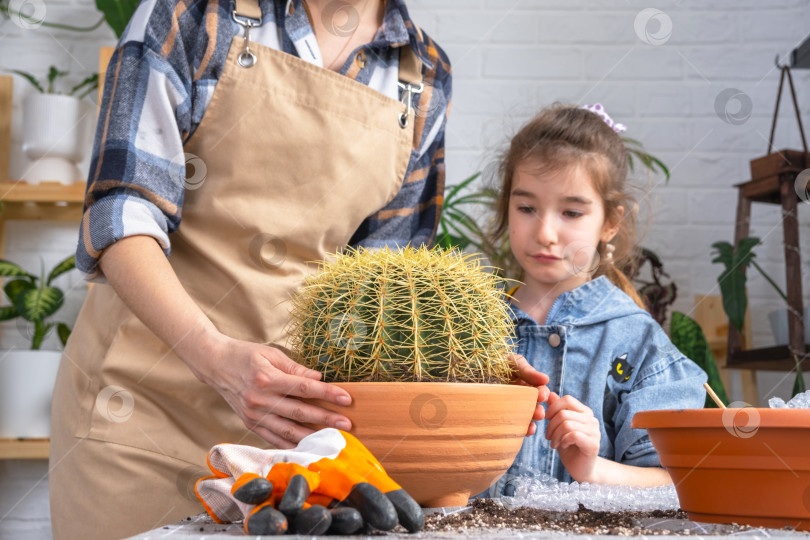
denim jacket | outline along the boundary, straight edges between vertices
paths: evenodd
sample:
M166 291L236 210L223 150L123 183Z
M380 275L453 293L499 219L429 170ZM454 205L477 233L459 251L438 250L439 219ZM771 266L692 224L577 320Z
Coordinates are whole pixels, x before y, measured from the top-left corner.
M632 417L637 411L664 409L703 408L706 393L702 386L707 379L705 372L676 348L656 321L603 275L559 296L552 305L545 325L540 325L521 309L511 304L511 316L515 325L516 351L523 356L538 370L549 376L548 388L560 396L571 395L591 408L601 427L600 457L633 466L660 466L659 458L645 430L631 428ZM539 422L536 434L525 439L516 460L505 476L544 473L565 482L574 481L545 437L545 422Z

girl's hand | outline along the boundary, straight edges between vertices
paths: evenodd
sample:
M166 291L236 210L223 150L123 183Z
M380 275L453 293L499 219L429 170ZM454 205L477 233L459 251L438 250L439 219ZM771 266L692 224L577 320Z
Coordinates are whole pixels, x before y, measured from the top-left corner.
M514 354L510 354L510 360L513 365L513 371L514 375L511 381L512 384L524 385L537 387L539 391L538 399L532 419L528 428L526 436L532 436L536 431L536 425L534 421L541 421L545 416L545 410L542 405L549 397L549 389L545 386L549 380L548 376L532 367L522 355Z
M551 443L551 448L557 449L563 464L574 479L579 482L595 482L596 472L601 435L600 426L591 409L570 395L566 395L561 398L555 393L551 392L548 399L546 437Z
M198 379L214 388L226 401L242 420L247 427L278 448L292 448L304 437L314 431L300 424L307 423L333 427L347 431L351 430L351 423L346 417L304 402L297 398L321 399L342 405L349 405L352 399L342 388L319 381L321 374L296 363L278 349L268 346L235 339L219 334L211 344L201 346L193 360L186 362Z

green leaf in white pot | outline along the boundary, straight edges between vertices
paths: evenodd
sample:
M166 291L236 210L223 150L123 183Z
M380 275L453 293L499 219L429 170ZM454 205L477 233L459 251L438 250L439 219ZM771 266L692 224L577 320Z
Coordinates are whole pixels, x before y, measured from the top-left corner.
M37 277L27 272L23 268L16 264L9 261L0 259L0 277L11 277L16 276L27 277L31 279L36 279Z
M0 322L10 320L15 318L19 316L19 312L17 310L14 306L2 306L0 309Z
M57 264L51 271L46 281L46 285L50 285L55 278L75 268L75 255L71 255L62 261Z
M53 287L46 286L41 288L28 290L24 291L17 296L14 303L17 308L24 319L33 322L41 321L53 314L62 306L64 299L62 292L58 289Z

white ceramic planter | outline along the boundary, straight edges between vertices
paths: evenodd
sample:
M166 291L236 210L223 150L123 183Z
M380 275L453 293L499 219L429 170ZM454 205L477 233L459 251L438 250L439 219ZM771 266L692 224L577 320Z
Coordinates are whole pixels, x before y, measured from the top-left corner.
M787 345L789 340L788 325L788 312L786 308L773 311L768 314L769 321L776 345ZM810 340L810 306L805 307L803 316L804 320L804 332L805 344Z
M45 438L50 436L51 398L62 352L55 351L11 350L0 352L0 438Z
M33 162L24 175L24 180L30 183L38 183L42 181L54 181L67 184L83 180L82 175L76 164L82 161L88 146L89 134L92 124L92 104L70 96L34 93L26 98L23 104L23 151Z

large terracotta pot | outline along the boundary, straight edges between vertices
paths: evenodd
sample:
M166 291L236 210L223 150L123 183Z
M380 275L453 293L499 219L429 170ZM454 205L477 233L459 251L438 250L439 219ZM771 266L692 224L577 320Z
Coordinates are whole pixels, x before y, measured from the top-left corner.
M680 504L691 520L720 523L735 523L778 528L789 526L802 530L810 530L810 409L775 409L748 407L744 408L646 411L637 413L632 421L632 428L645 428L664 465L674 481Z
M509 468L521 446L538 398L537 388L526 386L487 384L445 383L354 382L350 383L333 383L345 388L354 401L350 407L341 407L321 401L313 401L321 406L341 413L350 418L353 424L351 432L377 457L389 475L424 507L465 506L469 497L485 490Z

